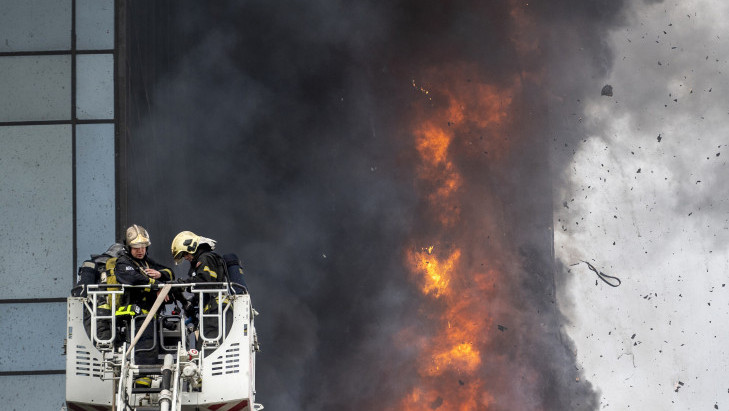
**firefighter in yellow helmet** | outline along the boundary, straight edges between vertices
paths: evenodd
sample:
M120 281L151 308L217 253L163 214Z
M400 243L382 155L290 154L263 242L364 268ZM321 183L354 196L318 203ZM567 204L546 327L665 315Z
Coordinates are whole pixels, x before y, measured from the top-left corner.
M131 316L135 322L137 330L142 322L135 319L148 312L154 304L158 291L155 290L159 284L173 279L173 273L171 269L152 260L147 254L148 248L151 244L150 236L145 228L136 223L127 228L124 243L126 252L117 259L115 270L116 278L119 284L140 285L150 285L150 288L133 288L125 292L121 306L116 315ZM136 348L138 354L134 356L138 363L154 363L158 361L156 348L146 352L141 350L151 348L154 340L154 327L150 326L146 329Z
M188 278L184 280L177 279L178 283L198 283L227 282L227 267L223 258L213 251L216 245L216 240L200 236L190 231L182 231L176 235L171 244L171 253L176 265L185 260L189 262ZM207 297L205 301L199 302L205 314L217 314L218 306L217 300ZM218 322L206 319L202 330L205 336L211 338L218 334ZM230 326L232 318L226 318L226 329ZM201 349L202 340L200 337L197 342L197 348ZM233 311L229 309L228 314Z
M173 240L171 248L172 256L177 265L183 260L190 261L190 268L188 273L189 279L185 282L221 282L226 281L225 277L226 269L225 262L222 257L213 251L216 245L216 241L209 238L203 237L189 231L181 231Z

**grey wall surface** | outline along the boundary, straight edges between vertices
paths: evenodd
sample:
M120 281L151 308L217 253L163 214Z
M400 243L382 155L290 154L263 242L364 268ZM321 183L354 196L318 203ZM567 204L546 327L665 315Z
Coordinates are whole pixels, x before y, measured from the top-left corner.
M72 234L73 215L72 198L72 142L70 125L33 125L29 126L0 126L0 140L4 148L0 156L0 172L4 177L0 183L0 204L3 210L0 246L4 253L3 275L0 279L0 299L64 297L70 285L69 273L73 271L71 255L73 251ZM32 271L33 275L13 275Z
M65 301L74 283L77 265L91 254L104 251L115 239L114 0L40 0L24 1L0 0L0 108L0 210L0 251L4 258L0 270L0 325L5 334L0 348L4 353L0 360L0 409L59 410L63 404L65 389L63 343L65 336Z

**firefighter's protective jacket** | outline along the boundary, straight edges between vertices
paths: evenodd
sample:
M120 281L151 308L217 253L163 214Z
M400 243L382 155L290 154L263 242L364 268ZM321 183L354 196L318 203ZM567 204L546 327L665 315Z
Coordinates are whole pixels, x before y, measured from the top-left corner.
M222 282L227 281L226 274L226 267L225 262L221 256L206 247L199 247L197 251L193 256L188 273L188 278L183 280L179 279L176 282L185 283L199 283ZM209 297L206 297L206 301L201 302L206 311L210 311Z
M171 269L155 262L146 255L143 259L137 259L128 254L124 254L117 259L115 271L117 282L121 284L138 285L153 285L171 280L173 276ZM157 292L149 288L142 289L138 288L129 290L125 293L123 305L135 304L144 310L149 310L155 302ZM149 278L145 271L146 268L151 268L160 272L162 276L158 279Z

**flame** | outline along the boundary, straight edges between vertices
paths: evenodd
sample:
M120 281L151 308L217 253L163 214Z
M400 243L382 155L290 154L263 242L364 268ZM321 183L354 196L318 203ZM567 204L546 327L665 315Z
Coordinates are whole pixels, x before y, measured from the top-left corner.
M496 342L491 340L497 325L491 317L496 299L495 284L506 275L503 265L512 260L509 246L500 242L494 232L503 224L493 215L506 207L489 190L488 179L490 167L503 167L518 146L509 132L516 123L515 99L524 93L524 82L539 84L543 76L542 69L528 66L540 52L540 39L530 27L534 24L526 10L526 6L511 0L514 36L511 40L517 59L524 62L526 69L517 70L510 78L491 81L476 64L458 62L429 67L422 71L422 78L412 80L416 102L410 129L417 158L415 186L422 200L419 219L428 221L404 253L411 280L422 294L421 312L429 328L425 330L412 327L402 331L395 340L415 350L417 358L417 382L406 388L406 394L384 409L402 411L429 410L452 411L483 410L493 406L499 389L498 368L504 361L494 349ZM530 370L523 370L521 374L527 384L536 377ZM437 244L418 248L413 244Z
M425 201L425 215L433 218L428 231L439 237L429 239L440 245L408 249L405 254L411 277L424 297L425 314L436 331L430 336L414 339L419 333L415 330L405 330L399 340L412 344L417 341L418 359L417 370L419 381L397 405L386 409L410 411L428 409L452 410L486 409L495 400L483 377L493 321L488 315L488 297L493 294L494 284L501 274L496 268L487 266L474 269L471 260L475 247L459 234L473 229L473 223L486 225L486 221L463 221L464 193L469 189L469 182L464 176L461 163L466 159L488 161L498 161L509 151L509 139L504 137L514 95L520 91L521 78L517 75L506 86L497 86L480 80L477 68L471 65L462 64L428 71L427 86L419 86L413 81L413 87L425 97L412 127L412 133L418 160L416 185ZM425 238L413 241L429 241Z
M460 250L455 250L447 259L443 260L432 254L433 247L416 253L411 253L410 257L411 263L417 267L417 271L421 273L423 282L421 289L424 294L432 294L438 297L450 291L448 287L455 264L460 257Z
M475 77L478 69L470 64L455 68L456 75L470 80L453 83L450 75L436 71L428 74L449 84L448 88L437 89L440 96L438 103L446 108L433 107L419 115L426 119L417 124L414 129L415 145L420 161L418 169L419 180L424 187L427 202L443 227L453 227L460 219L461 209L457 195L463 186L463 179L453 158L454 143L457 133L473 130L496 130L503 125L508 116L508 110L512 102L512 95L519 87L521 80L517 77L512 80L512 85L504 89L488 84L474 82L469 79ZM489 154L489 159L496 160L506 149L506 140L500 139L483 140L483 135L472 135L467 143L471 148L467 155ZM425 88L416 86L413 79L413 86L429 97L427 101L433 101L433 93Z

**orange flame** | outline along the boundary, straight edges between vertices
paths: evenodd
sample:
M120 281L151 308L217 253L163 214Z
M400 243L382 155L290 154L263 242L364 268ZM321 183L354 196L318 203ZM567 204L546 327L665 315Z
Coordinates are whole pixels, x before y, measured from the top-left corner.
M493 324L486 314L487 298L499 273L493 269L473 270L463 258L471 244L463 244L457 235L450 235L446 246L436 248L432 246L406 252L407 263L413 277L430 307L436 307L434 318L429 318L438 331L431 338L420 339L418 365L419 383L393 409L409 411L426 409L463 410L483 409L493 402L493 395L487 391L486 384L479 374L484 364L489 335L487 331ZM512 94L518 91L520 82L517 77L510 86L500 87L475 81L478 77L476 68L463 65L447 71L431 71L430 76L439 82L427 87L420 86L419 91L427 97L426 106L413 129L414 141L419 160L417 185L425 194L427 212L435 215L434 230L443 234L457 232L470 228L462 219L463 195L468 183L462 174L459 164L461 158L487 153L489 160L497 159L508 150L509 144L499 133L505 126L512 103ZM452 79L468 79L458 83Z
M484 78L476 64L457 63L426 69L422 79L411 80L420 102L411 129L418 158L416 187L424 201L423 213L432 221L425 230L431 238L414 238L413 243L439 244L419 250L413 246L404 254L412 279L423 295L422 311L433 331L406 329L397 338L416 348L418 381L396 404L384 408L399 411L431 410L448 411L483 410L494 404L496 392L489 392L495 381L486 381L490 372L486 367L499 363L500 358L489 358L493 321L489 304L494 298L494 283L504 274L482 249L484 240L502 256L509 253L507 244L500 244L491 234L501 224L488 213L503 210L503 205L485 195L477 206L464 201L469 195L486 194L482 177L491 167L509 159L513 143L508 132L513 125L515 95L521 95L523 82L540 83L543 76L540 68L517 71L508 81L497 84ZM511 40L518 59L529 63L540 51L540 42L525 4L510 1L514 36Z
M410 258L411 262L423 276L423 283L422 290L424 294L433 294L436 298L449 292L448 287L454 266L460 257L460 250L455 250L446 260L442 261L436 256L425 250L417 253L411 253Z

